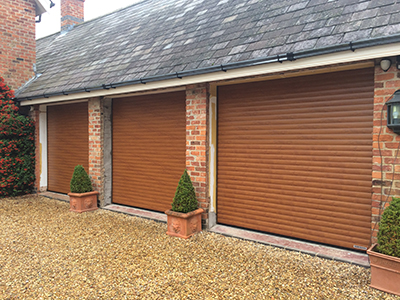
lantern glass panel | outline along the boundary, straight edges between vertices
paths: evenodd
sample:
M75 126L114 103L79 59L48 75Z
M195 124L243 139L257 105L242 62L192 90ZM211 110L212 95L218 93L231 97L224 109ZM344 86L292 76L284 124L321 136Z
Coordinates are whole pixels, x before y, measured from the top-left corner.
M400 103L393 103L391 106L391 118L392 124L400 124Z

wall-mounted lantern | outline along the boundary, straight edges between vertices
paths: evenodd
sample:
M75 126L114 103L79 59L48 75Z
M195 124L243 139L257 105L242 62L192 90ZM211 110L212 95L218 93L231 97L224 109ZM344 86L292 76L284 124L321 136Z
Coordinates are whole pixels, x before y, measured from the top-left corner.
M389 58L383 58L380 62L380 66L383 71L386 72L390 69L392 62Z
M397 90L393 95L391 99L387 102L386 101L387 109L387 127L391 129L396 133L400 134L400 90Z

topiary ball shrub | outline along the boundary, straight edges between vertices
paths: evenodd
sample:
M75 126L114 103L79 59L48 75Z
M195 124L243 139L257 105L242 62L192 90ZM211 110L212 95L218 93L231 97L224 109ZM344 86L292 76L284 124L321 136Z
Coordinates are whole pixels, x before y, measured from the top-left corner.
M382 215L382 218L379 224L379 229L377 238L378 240L378 244L377 248L379 252L383 254L400 258L400 198L394 198L394 196L390 204L384 211Z
M198 207L195 191L191 180L188 174L186 168L179 181L173 201L172 206L172 211L186 213L196 210Z
M70 189L72 193L84 193L93 191L92 184L90 179L87 173L82 165L77 165L74 169L73 175L70 184Z

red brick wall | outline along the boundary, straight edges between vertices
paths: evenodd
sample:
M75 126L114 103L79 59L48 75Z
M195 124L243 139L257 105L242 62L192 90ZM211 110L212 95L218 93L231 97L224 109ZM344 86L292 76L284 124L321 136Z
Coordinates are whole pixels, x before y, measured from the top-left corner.
M197 199L199 203L199 207L203 208L205 212L202 217L204 226L208 227L208 210L209 206L208 185L208 171L207 167L208 155L207 156L208 142L207 131L208 117L209 89L208 84L198 84L196 85L188 85L186 88L186 167L195 188Z
M100 204L103 205L104 193L104 175L103 152L103 133L102 131L104 127L102 123L103 122L101 100L98 98L94 98L88 100L89 127L89 172L88 172L92 182L94 190L98 191L100 193L99 198Z
M68 29L69 27L76 24L82 23L84 20L84 4L85 0L61 0L61 31L69 30Z
M8 85L13 89L17 89L34 76L33 65L35 62L36 53L35 30L35 0L0 0L0 75L3 76Z
M396 134L386 126L387 114L387 107L383 105L388 101L396 90L400 88L400 71L393 65L387 72L383 72L379 65L379 61L377 61L375 69L374 113L373 142L373 163L372 202L372 242L376 242L376 235L379 228L377 223L382 212L381 208L386 207L391 200L391 196L395 196L400 197L400 164L400 156L395 163L394 159L400 142L400 136ZM394 57L391 62L395 62ZM379 145L381 150L379 152Z

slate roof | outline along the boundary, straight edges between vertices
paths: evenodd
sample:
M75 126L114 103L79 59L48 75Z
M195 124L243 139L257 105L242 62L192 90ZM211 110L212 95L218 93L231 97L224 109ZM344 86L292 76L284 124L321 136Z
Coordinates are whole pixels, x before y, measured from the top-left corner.
M394 41L399 42L400 24L400 0L264 0L145 0L134 5L76 26L66 34L57 33L37 41L37 72L42 74L17 95L19 99L46 94L59 93L63 91L80 90L120 82L127 82L144 78L162 79L162 75L199 70L206 72L217 71L221 64L228 67L237 63L268 58L278 55L289 58L292 51L299 58L304 51L313 51L336 45L345 45L347 50L350 42L373 40L382 37L396 36Z

